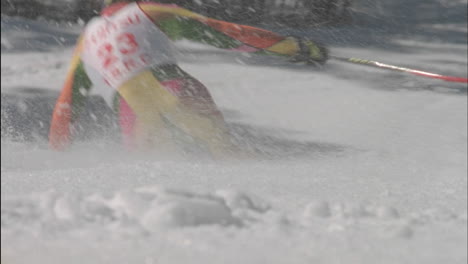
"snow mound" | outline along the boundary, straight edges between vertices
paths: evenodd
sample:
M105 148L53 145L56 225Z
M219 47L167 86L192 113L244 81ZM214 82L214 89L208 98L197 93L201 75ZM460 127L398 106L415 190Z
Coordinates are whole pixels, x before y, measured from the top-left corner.
M206 225L235 226L241 227L251 222L259 215L268 211L269 206L244 193L233 191L222 191L212 194L207 194L178 190L171 190L158 187L146 187L140 189L104 194L106 193L60 195L56 192L50 192L32 195L27 198L11 198L2 200L2 220L1 224L2 230L34 229L38 231L43 230L61 232L74 229L85 228L98 225L103 227L122 226L131 223L135 227L151 232L162 228L185 227L196 227Z
M222 227L230 226L243 228L259 222L269 225L287 225L317 230L317 223L327 224L325 230L332 232L350 227L354 229L358 222L378 228L388 225L398 233L409 233L412 228L439 222L466 223L466 214L457 214L445 208L433 208L420 212L410 213L403 215L396 207L352 202L345 203L341 202L334 203L319 200L308 203L300 214L287 214L275 210L265 201L254 195L232 190L219 190L212 193L203 193L152 186L132 190L107 193L77 194L60 194L54 191L32 194L26 197L16 197L2 198L2 216L1 225L2 231L52 232L57 234L79 229L85 230L92 227L113 228L121 228L129 225L149 233L164 229L207 226L214 225Z
M308 263L312 260L322 263L343 263L343 259L350 258L350 263L374 263L376 253L383 258L381 263L393 263L395 253L408 263L416 263L423 258L425 263L461 263L465 260L464 247L455 245L466 243L462 234L466 232L466 213L456 213L446 208L433 208L421 211L403 212L392 206L353 201L337 202L322 200L313 200L298 211L273 208L269 203L255 195L233 190L220 190L204 193L180 189L170 189L157 186L150 186L131 190L85 194L65 194L52 191L22 196L2 198L1 207L1 223L2 241L8 242L2 250L2 258L19 263L84 263L102 263L103 258L110 263L144 263L150 259L163 259L162 263L219 263L225 258L228 263L236 263L238 253L243 252L249 257L241 263L258 263L266 259L270 263L289 263L289 259L296 259L291 263ZM441 240L442 249L447 255L431 249L434 237ZM416 249L417 253L410 254L408 247ZM388 245L392 246L392 251L385 250ZM332 257L339 252L340 258Z

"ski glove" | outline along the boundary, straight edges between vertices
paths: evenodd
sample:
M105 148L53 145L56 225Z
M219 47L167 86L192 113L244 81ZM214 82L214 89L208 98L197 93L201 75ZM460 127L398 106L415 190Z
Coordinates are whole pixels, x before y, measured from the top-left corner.
M293 37L297 43L299 47L299 51L292 58L292 62L304 62L308 64L317 65L323 65L328 59L328 49L323 46L313 42L309 40L296 37Z

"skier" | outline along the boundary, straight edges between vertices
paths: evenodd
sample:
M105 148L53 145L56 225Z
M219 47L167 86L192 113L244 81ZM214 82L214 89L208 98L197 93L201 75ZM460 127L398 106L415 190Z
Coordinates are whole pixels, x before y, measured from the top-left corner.
M211 45L218 48L260 54L284 56L293 60L314 64L323 64L327 59L327 50L311 41L295 37L282 36L269 31L249 26L236 24L209 18L172 4L137 1L112 1L106 0L100 16L94 18L88 23L78 41L67 77L53 113L49 137L50 147L57 150L63 150L69 145L73 137L71 128L85 106L84 102L92 87L115 91L117 106L123 141L127 146L135 148L160 148L165 150L177 148L177 140L182 138L203 148L213 156L222 156L229 152L233 146L223 117L205 86L178 66L173 51L172 40L186 39Z

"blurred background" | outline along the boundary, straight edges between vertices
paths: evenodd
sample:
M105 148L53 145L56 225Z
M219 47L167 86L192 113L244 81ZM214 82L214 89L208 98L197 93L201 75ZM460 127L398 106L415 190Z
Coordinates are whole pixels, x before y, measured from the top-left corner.
M466 20L467 15L466 0L394 0L390 1L380 0L160 0L161 3L172 3L213 18L245 24L259 25L263 24L293 27L330 26L363 22L368 24L369 19L399 24L399 20L403 19L407 22L418 22L451 21L455 18ZM98 13L102 4L102 0L1 0L1 15L18 16L34 19L40 19L75 22L80 21L86 22ZM467 21L457 21L465 23Z
M316 24L329 23L333 24L340 23L348 23L351 19L350 10L353 0L161 0L160 3L172 3L210 17L235 22L241 22L246 24L274 23L294 26L311 25ZM76 21L79 19L87 21L98 13L101 6L101 0L1 0L2 14L13 16L21 16L34 19L41 17L48 19L63 21Z

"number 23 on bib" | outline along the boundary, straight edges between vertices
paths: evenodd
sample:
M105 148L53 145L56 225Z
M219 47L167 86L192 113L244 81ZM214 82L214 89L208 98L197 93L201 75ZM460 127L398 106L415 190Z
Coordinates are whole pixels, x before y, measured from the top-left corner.
M92 20L89 24L85 31L85 44L84 51L82 56L83 62L98 72L105 82L116 89L124 82L130 79L137 74L153 66L175 63L173 48L171 42L165 34L157 28L136 3L133 3L113 15L109 17L99 17Z

